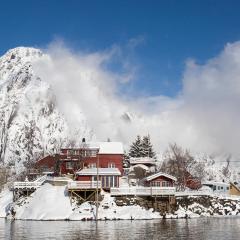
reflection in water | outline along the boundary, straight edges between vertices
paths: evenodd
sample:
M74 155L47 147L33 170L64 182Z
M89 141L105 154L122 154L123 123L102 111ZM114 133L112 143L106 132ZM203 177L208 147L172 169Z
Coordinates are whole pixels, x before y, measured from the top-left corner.
M231 240L240 239L240 230L239 226L240 222L240 218L234 217L229 218L201 218L197 219L159 220L123 221L89 222L78 221L74 222L58 221L12 221L0 219L0 239L8 239L15 240L24 239L64 239L68 240L87 239L87 240L94 239L100 240L111 239L142 239L146 240L151 239L188 239L201 240L206 239L217 240L226 239Z

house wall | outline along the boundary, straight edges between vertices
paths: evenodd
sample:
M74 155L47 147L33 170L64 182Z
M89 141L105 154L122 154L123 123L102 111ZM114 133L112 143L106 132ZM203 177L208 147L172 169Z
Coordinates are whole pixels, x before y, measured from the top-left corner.
M97 165L98 159L99 157L99 168L108 168L110 163L114 164L116 169L117 167L121 173L122 176L123 172L123 165L122 163L123 159L123 155L121 154L98 154L98 156L92 157L88 156L86 157L82 157L75 155L60 155L61 165L61 174L73 173L76 171L81 169L85 167L90 167L94 163L96 167ZM74 169L67 169L67 162L72 162L73 168Z
M49 155L41 159L36 162L36 166L37 168L46 169L53 170L56 162L57 157L51 156Z
M225 183L221 183L214 182L210 183L204 183L201 185L206 186L207 186L211 188L214 191L212 192L219 193L228 193L230 189L230 185Z
M92 176L76 176L76 180L79 181L91 181L92 180Z
M107 189L109 189L111 187L119 187L119 176L110 176L112 175L107 176L103 175L105 176L99 176L99 182L101 182L101 184L102 188ZM78 181L92 181L92 176L90 175L88 176L77 176L76 179Z
M240 192L238 188L237 190L237 187L232 184L230 184L229 194L231 195L235 195L240 196Z
M164 176L160 176L150 181L146 182L146 184L144 185L148 186L152 186L167 187L173 187L174 185L174 181L171 179Z
M89 156L83 157L79 155L69 155L67 151L71 149L61 149L61 154L56 156L57 157L49 156L38 161L38 166L41 167L46 167L50 169L54 169L54 167L57 162L58 159L59 161L59 173L62 174L72 174L78 170L82 169L85 167L90 167L91 164L95 164L96 167L99 159L99 168L107 168L109 167L109 163L116 165L112 167L118 168L122 175L123 173L123 154L98 154L98 156ZM67 167L69 162L73 163L71 164L71 169Z

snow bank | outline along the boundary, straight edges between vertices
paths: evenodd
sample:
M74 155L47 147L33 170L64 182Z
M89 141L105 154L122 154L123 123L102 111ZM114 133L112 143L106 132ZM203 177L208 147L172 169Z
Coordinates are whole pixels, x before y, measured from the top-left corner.
M0 217L6 217L7 212L10 210L10 205L12 204L13 200L13 196L12 192L8 189L7 188L3 190L0 194Z
M26 219L31 220L29 219L40 220L61 220L68 219L70 214L72 213L72 208L70 203L70 199L66 190L66 186L53 186L49 183L45 183L42 187L38 189L29 197L22 200L20 199L15 205L16 216L14 217L17 219Z

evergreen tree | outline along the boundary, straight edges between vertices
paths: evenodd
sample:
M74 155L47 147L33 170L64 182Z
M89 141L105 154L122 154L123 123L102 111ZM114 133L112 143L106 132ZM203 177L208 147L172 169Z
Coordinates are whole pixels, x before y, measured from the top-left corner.
M144 136L142 140L142 157L146 157L155 158L156 156L155 151L154 153L153 147L150 140L150 136L148 135L146 136Z
M130 157L142 157L143 154L142 143L141 137L138 135L136 139L132 144L130 147L129 154Z

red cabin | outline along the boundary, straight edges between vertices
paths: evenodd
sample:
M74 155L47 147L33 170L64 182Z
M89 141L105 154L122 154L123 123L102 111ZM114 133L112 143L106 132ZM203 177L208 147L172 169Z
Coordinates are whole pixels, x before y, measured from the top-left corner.
M145 178L145 185L149 187L174 187L174 185L177 180L176 178L168 174L160 172L158 172L158 173L151 175Z

